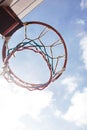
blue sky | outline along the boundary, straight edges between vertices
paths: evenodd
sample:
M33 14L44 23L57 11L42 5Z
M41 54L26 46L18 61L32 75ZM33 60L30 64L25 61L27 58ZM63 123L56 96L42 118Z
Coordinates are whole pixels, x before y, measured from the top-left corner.
M13 84L9 84L1 75L0 80L0 129L3 130L30 130L28 129L35 130L86 130L87 128L87 42L86 44L87 38L87 0L54 0L56 1L48 0L44 0L44 2L42 3L24 18L23 17L23 21L40 21L49 24L55 28L60 32L64 39L65 40L68 52L68 59L67 66L66 70L60 78L48 86L49 87L42 91L36 91L30 92L25 89L18 87ZM0 67L2 67L1 52L1 48L0 49ZM0 37L1 46L3 45L3 39ZM35 69L37 76L33 78L37 78L38 76L35 65ZM15 65L15 66L19 65L20 68L19 62L18 61Z

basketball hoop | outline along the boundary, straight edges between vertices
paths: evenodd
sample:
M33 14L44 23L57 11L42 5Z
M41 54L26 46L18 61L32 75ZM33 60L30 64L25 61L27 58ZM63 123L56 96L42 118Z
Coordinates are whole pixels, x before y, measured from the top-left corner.
M24 39L14 47L10 48L8 47L8 43L10 39L10 37L5 37L5 39L2 51L2 57L4 64L3 71L3 75L8 82L12 82L21 87L27 88L27 89L31 91L34 90L42 90L48 86L51 82L53 82L58 79L65 70L67 61L67 50L66 45L62 37L58 31L51 26L47 24L41 22L33 21L31 22L27 22L22 25L25 25L21 28L24 28ZM44 60L48 68L50 75L47 82L43 83L31 83L24 81L15 74L11 69L9 63L10 59L15 55L15 53L23 51L24 50L28 50L40 55ZM30 32L28 28L33 27L31 28L35 28L36 25L37 27L37 29L35 33Z

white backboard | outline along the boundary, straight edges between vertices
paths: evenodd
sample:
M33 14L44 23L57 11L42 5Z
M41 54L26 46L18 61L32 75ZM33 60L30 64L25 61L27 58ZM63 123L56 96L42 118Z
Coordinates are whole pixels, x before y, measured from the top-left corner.
M0 4L6 6L10 6L12 9L17 15L21 20L24 16L25 16L38 5L43 1L45 0L2 0L4 1Z

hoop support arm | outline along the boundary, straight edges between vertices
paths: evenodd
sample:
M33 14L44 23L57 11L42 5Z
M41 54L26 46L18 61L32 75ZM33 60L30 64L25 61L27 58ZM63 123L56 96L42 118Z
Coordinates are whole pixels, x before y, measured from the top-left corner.
M17 16L12 9L8 6L4 7L6 6L0 6L0 34L6 37L10 37L16 30L23 26L23 23L22 22Z

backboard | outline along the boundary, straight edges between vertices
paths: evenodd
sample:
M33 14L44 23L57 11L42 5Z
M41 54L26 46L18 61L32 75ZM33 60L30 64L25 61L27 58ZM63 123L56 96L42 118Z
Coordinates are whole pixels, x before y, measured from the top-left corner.
M6 37L7 36L11 36L16 30L22 26L23 26L22 20L21 19L25 16L38 5L44 0L0 0L0 34Z
M17 16L21 19L26 15L38 5L44 0L0 0L0 5L3 6L10 6L12 10L16 13Z

